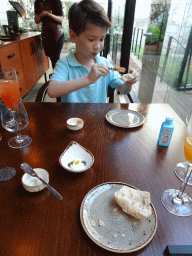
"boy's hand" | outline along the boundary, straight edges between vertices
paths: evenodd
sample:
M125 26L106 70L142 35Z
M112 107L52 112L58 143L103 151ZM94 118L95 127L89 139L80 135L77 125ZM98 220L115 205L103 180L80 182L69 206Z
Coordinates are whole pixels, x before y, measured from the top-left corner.
M138 77L139 75L137 71L132 69L131 70L130 68L128 73L132 75L133 77L134 78L130 79L129 80L124 82L124 83L117 87L117 91L118 90L120 94L128 94L132 89L132 85L138 81Z
M122 80L129 85L132 85L137 82L138 78L138 72L136 70L130 69L128 73L123 75L121 78L121 80Z
M129 69L128 73L129 73L134 77L125 83L129 83L127 84L132 85L137 82L138 78L138 72L137 71L133 69Z
M105 65L101 63L97 63L93 65L90 72L88 76L87 76L90 82L90 84L93 84L94 83L102 76L106 77L110 72L109 68Z

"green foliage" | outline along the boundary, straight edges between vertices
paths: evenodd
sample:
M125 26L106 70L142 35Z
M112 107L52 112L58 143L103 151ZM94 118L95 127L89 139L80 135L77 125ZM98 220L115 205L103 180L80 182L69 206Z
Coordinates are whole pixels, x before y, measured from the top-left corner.
M64 24L63 26L64 30L64 38L65 42L69 42L70 41L69 34L69 25L68 24Z
M75 43L71 43L70 48L69 46L69 51L75 52L76 47Z
M146 44L149 45L155 44L161 41L162 40L160 36L160 31L159 27L151 25L148 27L148 31L146 31L152 33L152 35L147 36L146 39Z
M142 47L142 44L140 49L138 44L136 50L135 48L133 49L134 55L136 55L141 61L143 59L144 49L145 49L143 45Z
M177 89L179 89L174 86L176 86L178 78L181 68L182 62L182 58L175 59L172 55L169 55L168 57L164 75L163 77L163 81L171 87ZM188 77L187 76L187 67L186 65L185 69L180 87L180 88L184 88L186 84L186 89L187 88L191 88L192 76L192 72L189 72ZM162 52L160 60L158 72L158 76L160 77L162 73L164 61L165 59L165 51L162 51ZM187 86L186 83L186 81L187 82Z
M65 17L69 18L68 17L68 13L70 8L74 3L75 2L72 2L68 1L70 2L65 2Z

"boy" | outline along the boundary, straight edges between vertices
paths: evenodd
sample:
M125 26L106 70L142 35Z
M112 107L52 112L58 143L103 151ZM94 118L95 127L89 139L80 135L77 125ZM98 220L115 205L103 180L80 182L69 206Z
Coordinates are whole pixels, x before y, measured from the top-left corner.
M104 40L108 29L110 28L111 24L103 8L97 3L92 0L82 0L81 2L73 4L69 11L69 33L71 42L76 43L76 48L75 53L71 53L65 58L58 61L55 68L48 87L48 94L50 98L61 97L62 102L93 103L106 103L107 92L109 85L114 88L120 86L118 90L126 86L128 90L127 93L131 90L132 84L136 82L136 77L125 83L121 80L118 71L110 71L111 64L107 59L99 56L100 51L104 48Z

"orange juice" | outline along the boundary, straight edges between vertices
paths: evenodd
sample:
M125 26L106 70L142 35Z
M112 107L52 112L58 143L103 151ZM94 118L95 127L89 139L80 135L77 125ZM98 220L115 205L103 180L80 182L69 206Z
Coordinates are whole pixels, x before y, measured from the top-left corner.
M185 156L188 161L192 163L192 136L189 135L185 137L184 146L184 150Z
M18 82L17 82L10 80L4 80L0 82L0 96L3 102L8 108L12 109L19 105L20 94L19 90L19 86Z

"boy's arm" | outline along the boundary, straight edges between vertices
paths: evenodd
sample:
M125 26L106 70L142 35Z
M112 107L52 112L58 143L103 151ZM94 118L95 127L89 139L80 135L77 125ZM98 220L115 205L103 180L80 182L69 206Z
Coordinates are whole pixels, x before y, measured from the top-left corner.
M82 77L84 78L80 78L67 81L61 81L61 82L54 80L50 80L48 87L48 88L47 92L50 98L54 98L64 96L62 95L66 95L75 91L83 88L91 84L88 78L89 77Z
M109 71L108 67L101 63L97 63L93 65L89 74L89 75L84 77L71 80L62 81L60 82L55 80L51 80L49 83L47 92L50 98L54 98L64 96L62 95L66 95L75 91L83 88L91 84L93 84L98 80L100 76L106 76L108 75L110 71Z

